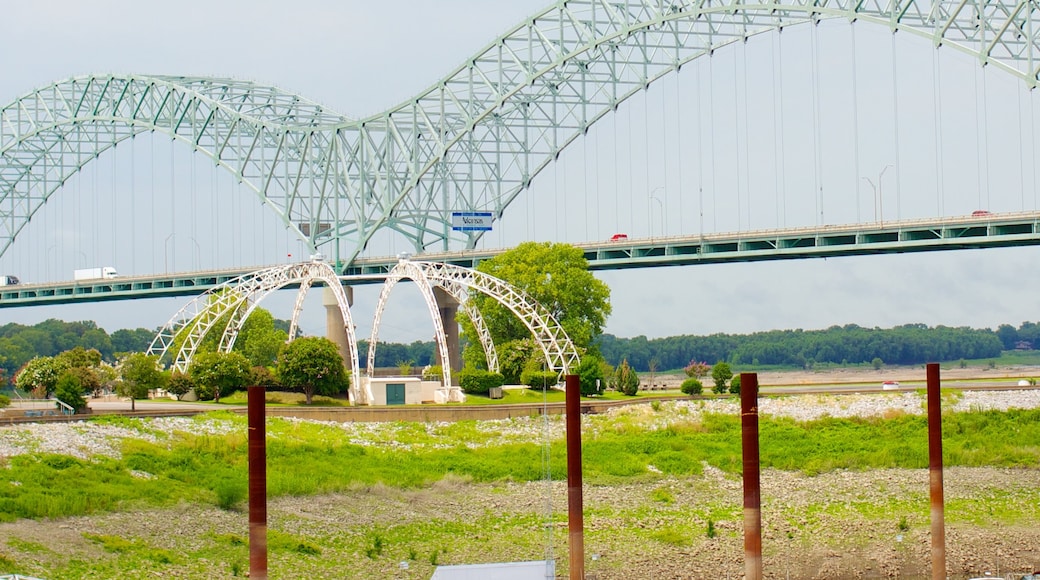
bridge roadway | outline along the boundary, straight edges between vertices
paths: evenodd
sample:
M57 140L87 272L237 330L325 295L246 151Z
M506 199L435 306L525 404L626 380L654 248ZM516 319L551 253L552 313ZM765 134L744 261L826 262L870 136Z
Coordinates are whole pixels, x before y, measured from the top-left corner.
M574 244L583 250L592 270L598 270L841 256L1040 245L1040 212L1020 212L850 225L836 225L701 235L639 238ZM68 303L195 295L265 266L244 268L38 284L25 284L0 287L0 308ZM397 261L396 256L357 258L342 271L344 282L350 285L380 283ZM508 249L507 248L419 254L413 258L471 267Z

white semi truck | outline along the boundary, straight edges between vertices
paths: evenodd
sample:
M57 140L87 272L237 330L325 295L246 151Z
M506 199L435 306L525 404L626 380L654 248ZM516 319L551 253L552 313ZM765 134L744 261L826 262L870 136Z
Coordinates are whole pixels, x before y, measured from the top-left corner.
M10 275L0 275L0 286L4 286L17 285L21 283L18 278L14 276Z
M105 267L87 268L74 270L73 276L73 280L76 281L100 279L107 279L118 278L118 273L114 267L106 266Z

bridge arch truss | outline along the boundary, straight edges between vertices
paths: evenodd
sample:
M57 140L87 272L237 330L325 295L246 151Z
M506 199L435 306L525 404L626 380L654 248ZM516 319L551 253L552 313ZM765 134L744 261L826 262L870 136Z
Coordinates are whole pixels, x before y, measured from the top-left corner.
M972 2L949 0L795 0L726 2L707 0L644 1L559 0L495 40L434 85L395 108L355 121L280 89L226 79L121 75L72 78L31 92L0 109L0 255L57 188L99 154L142 132L161 132L186 143L242 180L314 250L330 244L346 264L362 252L376 231L387 227L408 239L417 250L447 250L452 243L473 248L482 232L457 232L451 229L451 211L491 211L496 219L566 147L630 97L689 62L757 34L832 18L869 23L927 38L935 47L948 46L1017 76L1034 88L1040 75L1039 4L1031 0L988 0Z

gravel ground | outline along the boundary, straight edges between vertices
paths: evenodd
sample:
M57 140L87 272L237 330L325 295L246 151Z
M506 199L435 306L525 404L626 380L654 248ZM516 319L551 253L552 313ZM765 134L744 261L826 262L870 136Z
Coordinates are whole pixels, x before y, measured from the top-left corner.
M405 572L397 567L405 546L389 546L387 557L374 561L359 554L349 540L374 530L432 522L443 526L488 521L486 528L461 533L440 560L440 564L537 559L551 546L562 578L567 564L567 524L558 521L549 536L543 531L549 508L559 521L566 512L567 491L565 482L477 485L448 479L420 492L373 487L344 494L271 500L267 513L270 528L307 537L324 547L320 564L306 557L271 554L271 577L356 578L429 578L434 567L423 559L430 546L418 546L421 557ZM766 578L926 578L930 569L928 473L924 470L835 471L812 477L766 469L762 475L763 560ZM706 465L702 475L637 484L585 486L586 561L589 580L741 578L743 570L741 481ZM944 471L945 502L965 514L974 498L998 496L1027 504L1028 521L997 526L971 517L946 519L947 573L954 579L1040 569L1040 503L1040 469L953 468ZM52 558L110 558L82 536L86 532L134 538L170 551L192 551L219 534L245 534L246 514L201 505L184 505L171 509L0 525L0 556L38 560L42 571L55 564ZM240 427L226 421L165 418L141 420L142 429L90 423L36 424L0 427L0 457L45 451L82 457L118 455L119 442L127 437L163 440L176 431L221 434ZM924 397L911 391L868 395L807 395L761 399L760 412L799 419L924 413ZM686 421L702 413L738 413L739 401L728 399L665 403L655 412L648 404L617 408L602 416L583 416L583 429L589 434L629 420L662 429L679 416ZM486 438L475 446L495 444L563 436L563 421L558 417L479 422L476 427ZM943 403L947 410L1040 408L1040 390L969 392ZM386 445L402 429L414 435L415 425L356 423L334 425L356 443ZM232 578L226 563L216 560L186 563L163 571L168 578ZM430 438L407 437L399 448L439 446L436 435L452 425L434 423L423 425ZM663 541L655 534L672 529L705 529L710 520L718 533ZM906 510L880 515L861 506L889 504L892 497L906 498ZM61 553L33 553L18 546L61 546ZM516 525L501 525L501 518L535 522L518 534ZM154 573L123 572L120 578L155 577ZM664 503L652 498L656 492L672 499ZM328 561L346 563L330 571Z

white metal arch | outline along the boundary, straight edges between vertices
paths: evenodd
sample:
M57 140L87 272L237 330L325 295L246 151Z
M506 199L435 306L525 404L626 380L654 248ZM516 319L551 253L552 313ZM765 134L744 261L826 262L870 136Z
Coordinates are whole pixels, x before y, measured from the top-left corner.
M488 369L496 373L499 369L497 355L491 335L479 311L472 307L466 287L454 281L433 284L427 279L423 270L407 260L401 260L389 273L379 297L375 312L372 332L369 344L367 367L370 375L375 366L375 354L382 314L393 288L404 278L410 279L419 286L435 325L436 341L442 361L449 361L446 337L433 291L433 287L441 288L455 299L470 318L476 329L487 361ZM444 386L451 386L450 367L441 369Z
M488 369L492 372L499 372L500 368L494 343L489 330L481 314L472 301L466 287L457 283L442 283L437 286L443 289L459 302L461 310L467 315L474 326L479 340L484 351Z
M547 366L552 370L562 374L567 374L580 358L576 348L562 327L546 309L525 293L502 280L479 271L449 264L418 261L410 262L422 270L424 278L433 284L443 287L459 286L480 292L494 299L514 313L529 330L545 355Z
M266 296L274 291L293 284L300 284L302 294L318 279L331 288L343 317L350 359L351 379L350 397L353 402L367 403L370 399L360 387L361 378L356 336L347 298L339 279L330 265L322 262L311 261L268 268L233 279L200 295L179 310L158 332L149 349L149 353L164 357L180 335L183 339L174 357L173 368L186 371L198 346L217 320L226 314L231 314L231 321L222 335L219 348L221 352L229 352L233 346L241 325ZM299 311L294 309L294 323Z
M433 320L435 332L435 340L442 363L442 383L445 388L451 388L451 374L450 361L444 327L440 317L433 290L422 269L415 266L412 261L401 259L390 272L380 294L375 311L372 331L368 349L367 368L368 373L371 377L375 367L376 348L381 318L391 291L402 278L408 278L415 281L424 299Z

